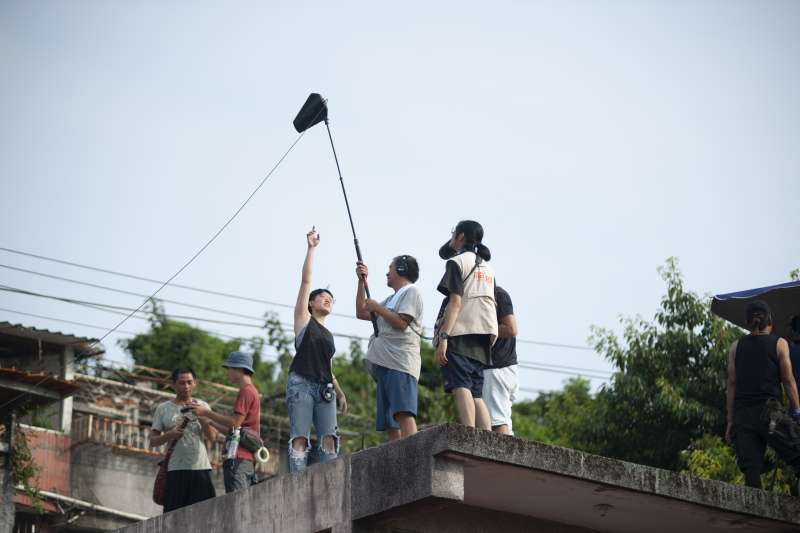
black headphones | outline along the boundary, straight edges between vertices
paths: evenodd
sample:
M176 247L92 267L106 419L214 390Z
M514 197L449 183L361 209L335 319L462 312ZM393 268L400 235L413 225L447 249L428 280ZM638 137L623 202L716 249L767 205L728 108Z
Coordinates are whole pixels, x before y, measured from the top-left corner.
M398 274L403 275L407 274L409 270L409 266L408 261L409 256L403 255L398 257L395 261L395 269Z

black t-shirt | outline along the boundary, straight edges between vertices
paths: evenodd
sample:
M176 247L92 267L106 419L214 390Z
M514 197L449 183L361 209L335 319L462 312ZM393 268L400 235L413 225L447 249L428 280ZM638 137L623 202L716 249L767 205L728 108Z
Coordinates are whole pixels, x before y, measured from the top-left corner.
M477 360L488 366L492 361L491 336L486 334L468 334L450 337L448 341L448 352ZM438 324L443 317L451 293L463 296L465 280L457 263L449 259L446 264L446 271L437 288L439 292L445 295L437 319Z
M516 343L516 338L512 337L504 338L498 337L492 349L492 364L491 368L502 368L517 364ZM495 290L495 298L497 305L497 312L498 324L503 317L514 314L513 305L509 293L502 288L496 285Z
M290 366L290 371L296 373L313 382L322 383L332 383L331 360L335 353L334 338L330 331L321 324L312 316L302 333L302 339L296 349L296 353Z

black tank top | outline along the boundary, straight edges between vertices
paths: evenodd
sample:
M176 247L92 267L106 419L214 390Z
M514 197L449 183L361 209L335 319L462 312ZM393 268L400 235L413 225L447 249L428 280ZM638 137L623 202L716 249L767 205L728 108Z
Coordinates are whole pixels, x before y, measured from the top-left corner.
M735 357L736 380L735 403L742 406L755 405L763 403L770 399L780 399L780 375L777 352L778 337L774 335L748 335L741 338L738 342Z
M290 367L290 372L294 372L313 382L324 383L332 383L331 360L335 353L335 347L333 335L312 316L307 325L301 342L297 349Z

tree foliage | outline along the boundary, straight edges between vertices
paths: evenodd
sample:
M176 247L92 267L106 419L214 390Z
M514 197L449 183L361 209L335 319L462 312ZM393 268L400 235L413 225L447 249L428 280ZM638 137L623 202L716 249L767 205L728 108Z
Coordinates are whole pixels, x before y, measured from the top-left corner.
M621 318L622 336L604 328L593 328L594 346L616 367L611 382L600 389L595 397L588 396L588 383L577 381L569 382L563 391L544 395L535 401L515 405L515 422L527 435L611 457L664 468L677 469L681 467L681 452L689 447L690 443L706 434L722 435L725 428L725 389L727 349L742 332L711 313L708 299L686 290L676 260L671 258L659 272L666 285L666 292L653 319L649 321L639 318Z
M254 381L261 391L266 390L272 385L271 376L275 369L275 364L261 360L265 341L259 337L233 339L225 341L204 330L183 322L168 318L162 306L152 300L149 312L150 329L145 333L119 341L120 346L133 357L134 364L169 371L179 367L190 367L195 370L199 378L220 383L227 384L227 376L222 365L230 351L245 349L254 355Z

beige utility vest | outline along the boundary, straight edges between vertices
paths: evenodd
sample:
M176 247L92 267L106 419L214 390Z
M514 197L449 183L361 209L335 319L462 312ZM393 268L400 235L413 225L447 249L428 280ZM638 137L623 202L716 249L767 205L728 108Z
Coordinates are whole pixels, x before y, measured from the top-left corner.
M494 270L488 262L481 260L476 267L477 254L467 251L456 256L451 259L459 266L464 280L464 293L462 297L462 306L450 336L456 336L468 334L488 334L492 336L492 344L496 340L498 333L498 324L496 311Z

